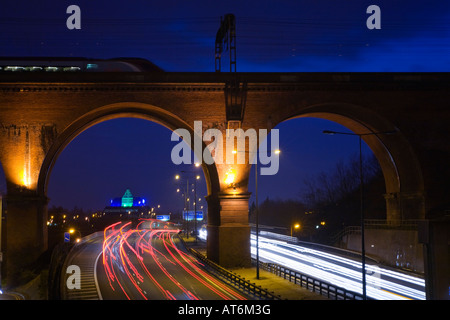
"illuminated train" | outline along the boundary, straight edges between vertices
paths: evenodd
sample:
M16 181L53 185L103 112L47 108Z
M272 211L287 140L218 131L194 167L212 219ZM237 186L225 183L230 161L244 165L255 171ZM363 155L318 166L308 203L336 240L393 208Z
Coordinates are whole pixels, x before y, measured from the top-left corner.
M138 58L98 59L76 58L51 58L47 57L25 58L10 58L0 57L0 73L13 72L163 72L163 70L154 64L147 60Z

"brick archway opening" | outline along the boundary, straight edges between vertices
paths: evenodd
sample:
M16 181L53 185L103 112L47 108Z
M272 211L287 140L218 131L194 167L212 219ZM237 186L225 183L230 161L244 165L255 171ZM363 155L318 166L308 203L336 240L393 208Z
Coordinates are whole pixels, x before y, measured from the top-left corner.
M50 148L45 157L40 170L36 193L37 192L38 198L45 200L41 208L41 213L45 221L47 214L47 205L48 201L47 194L47 189L52 169L57 161L59 156L63 151L79 134L100 123L110 120L122 118L134 118L141 119L153 122L165 127L172 131L180 128L189 131L192 137L195 134L193 128L179 118L160 108L145 104L137 103L119 103L101 107L85 114L70 124L63 132L59 133L55 141ZM202 162L202 168L204 175L208 197L212 194L217 194L219 189L219 180L215 165L209 165ZM218 214L216 208L208 206L207 219L212 219L210 217ZM46 234L43 238L47 239ZM204 145L202 150L205 150Z
M373 134L362 136L363 141L367 144L378 161L384 177L386 191L385 195L387 212L387 221L393 221L409 219L421 219L425 217L424 184L419 162L411 146L400 130L377 114L362 107L346 104L322 104L305 108L282 118L273 125L296 118L317 118L329 120L337 123L358 134L366 133L395 132L394 134Z
M46 197L49 178L52 169L59 155L72 140L82 132L99 123L109 120L121 118L137 118L147 120L161 125L173 131L180 128L188 130L193 137L194 133L193 128L179 118L160 108L145 104L137 103L118 103L101 107L87 113L69 125L57 138L47 153L40 170L37 187L37 194L42 197ZM213 165L201 164L205 177L208 195L219 190L219 182L215 166Z

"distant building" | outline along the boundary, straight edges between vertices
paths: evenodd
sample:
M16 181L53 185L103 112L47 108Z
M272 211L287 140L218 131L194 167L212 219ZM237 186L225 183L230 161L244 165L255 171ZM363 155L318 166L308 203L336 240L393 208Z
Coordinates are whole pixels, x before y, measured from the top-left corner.
M139 207L146 206L146 200L143 198L135 197L134 198L129 189L127 189L124 194L120 199L120 197L112 199L110 203L110 207Z
M137 217L147 215L151 213L151 209L148 205L146 199L138 197L134 197L129 189L127 189L122 197L115 198L110 201L110 205L106 207L103 211L105 216L114 217Z

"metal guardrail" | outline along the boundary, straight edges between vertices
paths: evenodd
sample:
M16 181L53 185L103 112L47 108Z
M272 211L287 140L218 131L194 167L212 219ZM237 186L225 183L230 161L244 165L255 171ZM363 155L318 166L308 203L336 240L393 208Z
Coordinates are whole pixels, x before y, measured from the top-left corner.
M327 297L327 298L337 300L363 300L363 295L317 279L274 263L265 263L260 261L259 263L261 268L285 279L286 279L307 289ZM194 249L187 246L181 237L179 237L181 241L192 254L208 266L210 270L223 279L226 279L233 284L238 286L245 291L255 296L269 300L282 300L282 297L260 287L255 284L248 281L235 274L208 259L202 254ZM367 297L368 301L372 299ZM255 259L251 260L256 263Z
M55 247L52 252L49 268L48 277L48 296L49 300L62 300L62 290L63 286L61 281L63 273L65 261L74 245L74 242L70 243L60 242Z
M419 222L424 220L417 219L413 220L412 219L408 220L390 220L390 221L379 219L364 219L364 225L366 229L394 230L417 230ZM347 226L336 234L332 236L330 240L334 243L338 241L342 238L347 235L356 234L361 234L361 226Z
M364 222L365 227L373 229L393 229L412 230L416 230L420 221L424 221L423 220L417 219L396 220L370 219L365 219L365 224Z
M281 296L267 290L255 284L226 269L208 259L202 254L196 250L187 246L183 239L180 237L178 237L185 247L190 252L203 263L208 269L212 273L219 278L232 284L238 287L242 291L261 299L270 300L282 300Z
M208 259L203 255L194 249L188 248L189 251L209 267L209 271L216 274L219 278L225 279L245 292L257 297L261 299L270 300L282 300L281 296L267 290L249 281L242 278L238 275L218 265L212 261Z
M260 267L265 270L275 274L303 287L307 289L325 296L330 299L341 300L364 300L362 295L345 289L322 281L301 273L282 266L277 264L271 263L266 263L260 262Z

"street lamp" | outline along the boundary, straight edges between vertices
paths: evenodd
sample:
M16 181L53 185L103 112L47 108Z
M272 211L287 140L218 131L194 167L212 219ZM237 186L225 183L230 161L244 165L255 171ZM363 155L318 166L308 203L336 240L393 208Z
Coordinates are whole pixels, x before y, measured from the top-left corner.
M2 236L2 202L3 200L1 192L0 195L0 294L2 294L2 276L1 278L2 272L1 274L2 268L2 262L3 258L2 247L2 240L1 242Z
M256 233L256 277L259 281L259 273L260 275L259 268L259 215L258 194L258 151L254 152L246 151L241 151L233 150L232 153L235 154L238 152L256 153L255 170L255 207L256 213L255 217ZM277 149L273 151L275 154L279 155L281 151Z
M201 179L200 178L200 175L195 175L194 180L194 190L193 188L194 196L194 204L193 202L194 210L194 224L195 242L197 242L197 209L196 211L197 205L197 192L196 194L197 189L196 184L197 186L197 180ZM187 212L186 220L186 224L188 225L189 215L189 207L188 209L189 203L188 204L189 198L188 199L189 188L189 178L187 178L186 181L186 186L185 201ZM182 170L181 173L194 174L194 172L186 171ZM181 177L177 174L175 177L176 180L179 180ZM200 165L199 163L195 163L195 167L199 167ZM187 230L188 234L188 239L189 237L189 230ZM177 192L179 192L179 189L177 189Z
M184 194L184 210L186 210L187 214L186 218L183 217L183 212L182 215L182 219L185 220L185 224L187 236L188 240L189 238L189 225L188 221L189 205L188 193L189 191L189 179L186 179L186 188ZM181 176L177 174L175 177L176 180L180 180ZM179 192L179 190L181 189L177 188L177 192Z
M294 224L296 225L291 225L291 229L290 227L291 233L291 238L293 235L293 229L298 229L300 228L300 224L298 223Z
M363 174L362 151L362 136L370 135L387 134L392 134L397 132L395 131L378 132L360 133L353 133L332 131L328 130L324 130L323 133L330 135L338 134L345 135L358 136L359 140L359 160L360 182L360 200L361 240L361 248L362 270L362 279L363 299L365 300L367 299L366 290L366 269L365 248L365 244L364 209L364 199Z
M197 234L197 209L196 211L197 205L197 195L196 191L197 189L196 185L197 183L196 181L200 179L200 176L198 175L196 175L194 182L194 224L195 240L196 244L197 242L198 237Z
M74 234L78 235L78 238L74 238L76 239L73 241L77 242L80 242L81 240L81 232L78 230L73 229L75 228L70 228L68 231L70 235Z

